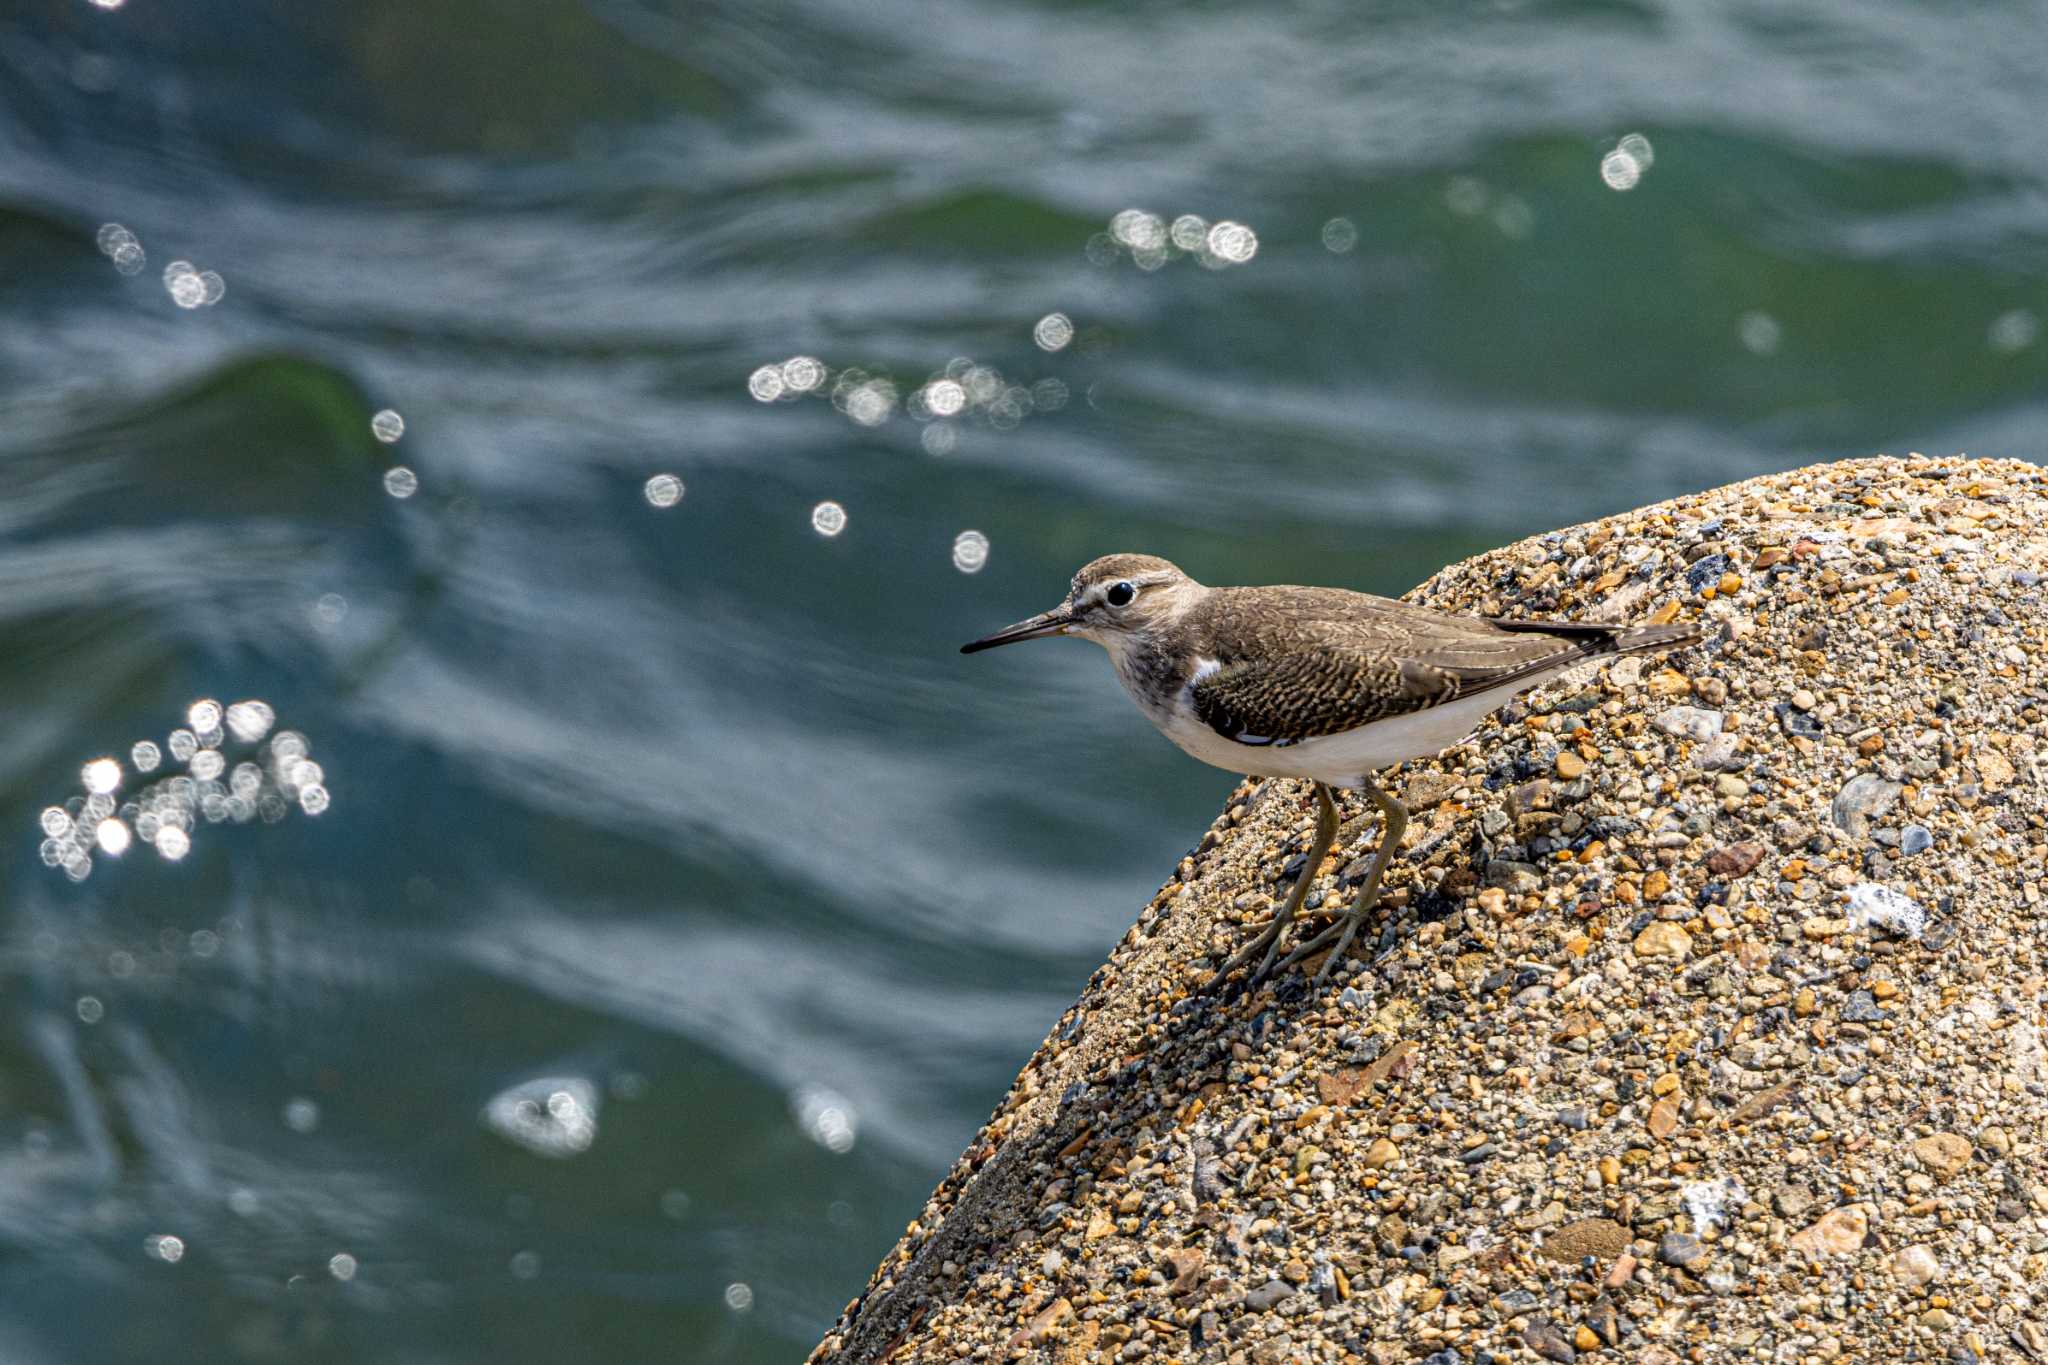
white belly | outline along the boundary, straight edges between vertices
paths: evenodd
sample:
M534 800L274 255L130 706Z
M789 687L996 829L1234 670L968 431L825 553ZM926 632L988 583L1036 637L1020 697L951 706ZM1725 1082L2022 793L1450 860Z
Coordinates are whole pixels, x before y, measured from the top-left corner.
M1170 713L1144 708L1160 731L1191 756L1228 771L1258 776L1314 779L1339 788L1356 787L1374 772L1411 759L1433 756L1463 740L1482 720L1517 696L1554 678L1566 670L1563 666L1536 676L1517 688L1500 688L1407 715L1379 721L1359 729L1284 745L1246 745L1224 738L1200 721L1183 695Z

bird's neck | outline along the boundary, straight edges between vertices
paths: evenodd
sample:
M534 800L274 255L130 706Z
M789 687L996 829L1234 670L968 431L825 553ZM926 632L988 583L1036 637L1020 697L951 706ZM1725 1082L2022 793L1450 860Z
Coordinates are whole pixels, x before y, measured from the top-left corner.
M1105 634L1097 638L1109 654L1118 679L1133 699L1156 721L1175 708L1180 694L1198 667L1200 650L1192 614L1204 589L1194 588L1170 615L1166 613L1138 629Z

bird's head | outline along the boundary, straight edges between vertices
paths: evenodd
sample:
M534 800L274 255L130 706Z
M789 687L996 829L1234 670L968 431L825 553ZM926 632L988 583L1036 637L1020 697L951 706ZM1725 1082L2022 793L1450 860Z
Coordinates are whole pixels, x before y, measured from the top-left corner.
M962 653L971 653L1005 644L1056 635L1076 635L1096 641L1115 652L1122 643L1159 629L1177 619L1204 589L1167 560L1140 554L1114 554L1091 561L1075 574L1067 597L1056 607L963 646Z

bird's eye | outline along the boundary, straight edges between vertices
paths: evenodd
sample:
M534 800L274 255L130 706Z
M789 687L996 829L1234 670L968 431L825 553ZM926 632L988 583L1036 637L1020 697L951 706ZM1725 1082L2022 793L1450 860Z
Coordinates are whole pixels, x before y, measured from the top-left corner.
M1135 598L1136 588L1129 581L1120 581L1109 588L1104 597L1105 602L1112 607L1122 607L1127 605Z

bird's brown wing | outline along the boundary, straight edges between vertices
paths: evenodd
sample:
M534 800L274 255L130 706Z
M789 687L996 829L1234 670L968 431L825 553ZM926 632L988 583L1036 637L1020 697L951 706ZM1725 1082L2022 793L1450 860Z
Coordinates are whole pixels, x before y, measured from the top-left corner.
M1197 716L1220 735L1247 744L1282 744L1332 734L1532 679L1589 656L1664 647L1687 642L1697 634L1691 627L1635 628L1572 622L1501 622L1446 614L1406 603L1336 590L1246 589L1205 623L1220 666L1190 689Z
M1435 706L1457 694L1457 679L1440 669L1383 654L1331 648L1319 648L1223 665L1191 687L1191 699L1198 718L1222 737L1248 745L1284 744L1354 729L1370 722Z

